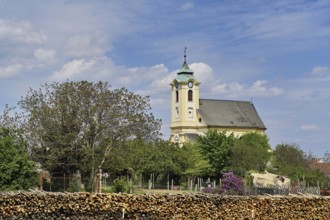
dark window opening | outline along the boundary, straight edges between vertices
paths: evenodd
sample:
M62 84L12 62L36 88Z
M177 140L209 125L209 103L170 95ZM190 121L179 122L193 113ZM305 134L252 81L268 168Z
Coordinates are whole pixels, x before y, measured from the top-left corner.
M180 92L176 91L176 102L179 102L179 93Z
M194 91L190 90L188 92L188 101L193 101L193 92Z

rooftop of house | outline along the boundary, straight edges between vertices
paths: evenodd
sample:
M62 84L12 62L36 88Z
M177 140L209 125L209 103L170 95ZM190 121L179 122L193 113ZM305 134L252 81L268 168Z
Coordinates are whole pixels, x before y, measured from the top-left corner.
M325 174L329 177L330 177L330 163L324 162L322 160L318 159L314 158L316 159L311 160L311 162L309 164L310 168L314 170L319 170Z

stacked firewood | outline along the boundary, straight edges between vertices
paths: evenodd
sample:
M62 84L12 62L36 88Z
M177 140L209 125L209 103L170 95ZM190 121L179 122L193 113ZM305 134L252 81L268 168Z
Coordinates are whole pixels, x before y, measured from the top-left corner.
M0 219L326 219L330 219L330 198L301 195L297 196L275 197L276 196L260 197L221 196L206 194L182 194L144 195L116 194L65 193L57 193L26 192L22 193L0 194Z

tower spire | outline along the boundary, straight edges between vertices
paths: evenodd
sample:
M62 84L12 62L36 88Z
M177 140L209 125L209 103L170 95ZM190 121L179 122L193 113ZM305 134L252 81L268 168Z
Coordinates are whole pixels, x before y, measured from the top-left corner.
M184 50L184 62L186 62L186 53L187 47L185 47Z
M193 74L193 72L189 67L186 61L186 55L187 47L185 47L184 50L184 61L180 70L177 74Z

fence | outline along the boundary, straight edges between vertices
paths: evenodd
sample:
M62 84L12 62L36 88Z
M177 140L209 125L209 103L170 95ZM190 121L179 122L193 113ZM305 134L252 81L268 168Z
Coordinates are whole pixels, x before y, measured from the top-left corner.
M252 186L248 188L246 188L246 190L247 194L252 195L263 195L267 194L272 195L280 195L299 194L309 194L320 195L320 188L318 187L299 187L295 186L285 187L262 187Z
M83 182L85 182L85 178L80 178L69 176L64 175L61 177L55 177L51 176L43 179L40 184L43 186L39 188L43 191L54 192L64 192L66 191L71 192L75 192L84 191L84 186Z
M216 194L228 194L251 195L266 195L264 194L274 195L305 194L311 194L320 195L320 189L319 184L315 187L308 187L304 184L293 185L289 187L264 187L256 186L244 183L241 189L234 191L227 191L222 189L221 182L217 186L216 181L211 182L209 179L205 181L201 178L189 179L183 184L175 184L173 180L169 178L165 184L155 180L153 175L151 175L150 179L146 180L141 179L135 186L139 188L150 190L160 189L169 190L183 190L195 193L202 192ZM43 178L40 183L42 185L41 190L52 192L65 192L63 191L73 192L86 191L84 184L83 183L88 179L77 176L68 176L64 175L59 177L48 176ZM92 192L99 192L101 186L105 187L111 183L109 177L103 175L101 180L96 178L92 188ZM131 181L128 177L126 181Z

